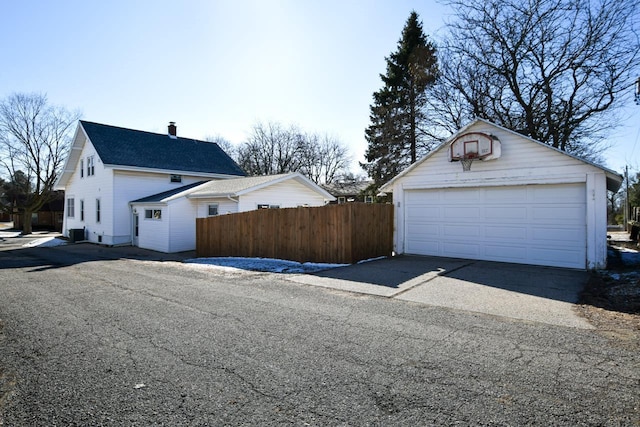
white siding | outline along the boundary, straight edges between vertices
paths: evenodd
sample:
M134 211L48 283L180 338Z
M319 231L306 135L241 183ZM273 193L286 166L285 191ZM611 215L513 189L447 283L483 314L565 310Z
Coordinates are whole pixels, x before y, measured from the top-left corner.
M235 202L226 198L213 198L211 199L192 199L193 202L197 204L197 208L196 215L197 218L203 218L208 217L208 204L218 204L218 211L219 215L234 213L238 213L238 202Z
M426 186L434 188L446 187L475 186L480 182L484 185L525 184L563 182L586 182L586 173L600 173L601 171L595 167L508 132L483 123L479 123L467 130L470 131L492 133L501 140L502 154L499 159L487 161L474 161L469 172L463 172L460 162L449 162L447 149L441 149L401 179L403 188L422 188Z
M243 212L256 209L259 204L277 205L281 208L296 207L303 205L314 206L321 206L325 204L325 200L321 195L305 186L292 179L291 179L239 196L239 202L238 211Z
M203 180L202 177L188 176L182 175L182 183L174 183L170 182L170 173L133 172L116 170L114 173L114 194L117 196L109 206L105 205L103 209L105 212L109 209L110 215L113 219L113 240L117 243L129 243L131 240L131 214L128 202L148 196Z
M80 159L83 159L84 171L83 176L80 175L80 161L75 166L75 171L69 180L65 190L65 209L63 225L63 235L69 236L68 229L82 228L86 229L85 235L89 241L98 242L98 237L102 237L102 243L112 244L112 219L106 210L113 193L112 171L104 167L91 143L87 140L81 152ZM75 214L74 218L67 218L67 198L74 198ZM88 156L94 156L94 175L88 177L86 171ZM101 223L96 222L96 198L101 199ZM80 200L84 200L84 222L80 218Z
M196 243L196 212L197 208L195 203L185 197L181 197L168 203L168 217L167 219L170 225L168 238L169 248L168 252L178 252L190 250L194 250Z
M138 246L142 248L164 252L170 252L169 241L170 217L167 205L151 204L147 205L139 204L135 206L139 214L139 227ZM145 213L146 209L158 209L162 210L162 216L160 220L146 218Z

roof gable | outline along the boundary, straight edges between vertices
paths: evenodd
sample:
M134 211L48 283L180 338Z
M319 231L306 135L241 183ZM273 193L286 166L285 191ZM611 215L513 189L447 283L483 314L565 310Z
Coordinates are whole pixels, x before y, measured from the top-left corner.
M195 172L245 176L244 171L215 143L180 137L172 138L166 135L123 128L85 121L80 121L80 125L95 148L98 155L105 165L158 169L173 171Z
M323 196L326 200L335 200L334 197L322 188L297 172L283 174L259 176L209 181L189 192L186 197L193 198L239 196L263 188L292 179Z
M167 202L171 197L178 196L187 191L193 188L202 185L208 181L199 181L194 183L182 186L166 191L149 196L134 200L129 203L158 203Z
M615 192L619 187L622 181L622 176L614 171L551 146L509 129L503 127L484 119L477 118L463 127L458 131L433 150L408 167L399 174L383 185L380 189L381 192L391 192L393 188L393 184L403 177L410 173L443 150L448 150L449 144L459 136L464 134L479 125L485 125L510 134L514 137L522 141L531 143L562 156L566 156L586 165L602 170L606 174L607 180L607 188Z

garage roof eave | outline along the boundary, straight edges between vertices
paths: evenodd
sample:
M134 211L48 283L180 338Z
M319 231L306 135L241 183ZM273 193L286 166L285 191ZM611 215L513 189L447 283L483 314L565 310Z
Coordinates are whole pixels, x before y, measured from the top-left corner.
M605 170L606 178L606 185L608 191L617 192L620 188L622 184L623 180L623 176L615 173L611 171Z

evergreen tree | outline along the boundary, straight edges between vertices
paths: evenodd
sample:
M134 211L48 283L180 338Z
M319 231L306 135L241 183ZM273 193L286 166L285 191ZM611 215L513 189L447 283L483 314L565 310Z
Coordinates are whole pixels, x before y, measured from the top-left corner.
M361 165L378 186L389 180L407 166L415 162L418 156L431 148L425 134L422 130L426 123L425 107L427 100L427 90L436 80L438 71L435 47L423 32L422 25L416 12L412 11L405 25L396 51L386 58L387 66L386 74L380 76L384 84L383 88L373 94L373 103L370 107L370 117L371 123L364 133L369 145L365 154L367 162Z

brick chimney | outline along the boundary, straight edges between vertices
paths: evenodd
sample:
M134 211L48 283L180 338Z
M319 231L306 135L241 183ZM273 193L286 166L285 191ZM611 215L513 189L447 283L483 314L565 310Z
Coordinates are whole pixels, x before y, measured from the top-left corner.
M173 122L173 121L169 123L168 128L168 136L173 139L177 139L177 128L175 122Z

